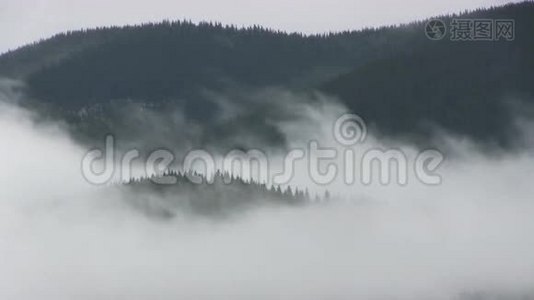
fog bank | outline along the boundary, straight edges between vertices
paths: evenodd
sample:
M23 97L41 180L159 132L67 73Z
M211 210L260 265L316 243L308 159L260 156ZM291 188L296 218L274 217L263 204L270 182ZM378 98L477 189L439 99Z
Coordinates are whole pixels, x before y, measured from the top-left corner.
M64 133L61 124L34 124L31 113L3 103L0 107L0 219L0 297L6 299L177 299L324 299L447 299L483 297L508 298L534 297L534 218L533 187L528 179L534 170L534 158L528 153L488 157L461 145L457 151L465 154L447 162L441 170L443 184L436 187L414 184L384 187L378 186L347 188L348 201L314 205L300 209L263 208L224 222L183 217L164 222L147 218L127 205L121 195L87 184L79 172L81 158L87 149L75 143Z

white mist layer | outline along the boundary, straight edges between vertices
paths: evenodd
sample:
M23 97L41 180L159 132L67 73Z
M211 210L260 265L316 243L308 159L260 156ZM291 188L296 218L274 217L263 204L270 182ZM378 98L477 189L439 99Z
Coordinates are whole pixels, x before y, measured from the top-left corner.
M313 206L300 209L260 209L227 222L181 220L158 222L147 219L122 203L119 195L103 194L99 189L85 183L79 170L81 158L86 150L72 142L57 126L32 123L29 113L2 104L0 111L0 220L0 299L343 299L448 299L468 295L500 295L505 297L534 296L534 204L532 200L534 189L528 178L534 171L533 156L517 154L493 159L468 150L462 159L451 161L440 170L444 183L436 188L413 183L405 187L370 187L346 188L354 200L372 199L368 201Z

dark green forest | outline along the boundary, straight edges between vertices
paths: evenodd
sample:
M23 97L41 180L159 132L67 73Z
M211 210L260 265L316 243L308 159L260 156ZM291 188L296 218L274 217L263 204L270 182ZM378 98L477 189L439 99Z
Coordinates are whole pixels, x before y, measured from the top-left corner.
M213 92L225 95L237 104L245 106L251 114L234 121L227 131L231 132L239 125L252 128L269 143L285 143L266 120L279 113L265 110L270 104L270 99L248 100L246 91L268 88L276 88L305 93L320 92L331 96L365 119L378 134L420 141L430 139L436 130L443 130L490 145L512 147L518 144L515 122L517 114L528 114L534 99L534 38L531 33L534 23L534 2L524 2L504 6L438 17L448 25L453 18L513 19L515 23L515 39L511 41L473 41L455 42L448 39L433 41L425 36L425 20L403 25L309 36L274 31L260 27L240 28L213 23L194 24L187 21L178 21L122 27L100 28L63 33L7 53L0 56L0 76L24 80L28 98L65 118L84 135L99 137L121 125L110 109L125 100L143 104L154 110L180 109L189 121L208 126L222 108L208 95ZM80 117L80 110L97 111L102 115ZM211 129L224 128L219 123Z
M266 184L233 176L226 172L217 171L214 175L209 178L191 171L186 172L168 171L160 175L134 179L114 187L129 193L128 202L150 216L161 218L174 218L178 212L189 212L199 216L218 217L227 217L239 210L267 205L275 206L294 207L309 204L312 199L308 191L290 187L282 190L280 186L267 186ZM324 198L316 196L314 202L320 202L329 201L328 193ZM163 177L167 183L170 177L174 179L173 184L162 184ZM194 183L191 179L200 180L200 183Z

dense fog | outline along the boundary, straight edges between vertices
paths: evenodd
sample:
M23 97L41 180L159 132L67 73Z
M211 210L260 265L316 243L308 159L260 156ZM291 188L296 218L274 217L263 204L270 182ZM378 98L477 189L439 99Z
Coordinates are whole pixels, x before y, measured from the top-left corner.
M147 217L126 203L127 194L87 183L81 175L80 162L87 149L69 137L64 123L38 120L35 114L3 99L0 109L0 223L0 297L6 299L135 299L147 297L161 299L191 298L202 299L355 299L444 299L488 297L527 298L534 297L534 218L533 187L529 179L534 170L534 159L527 149L509 153L481 153L475 144L452 137L442 139L447 158L439 170L443 184L429 187L412 179L406 186L395 185L345 186L338 182L326 187L314 186L300 165L292 183L321 193L329 188L338 198L328 203L315 203L300 208L260 207L224 220L182 215L165 221ZM279 124L290 140L294 140L291 135L313 131L310 136L334 147L320 130L310 130L310 122L327 132L342 107L323 107L302 111L310 113L308 120ZM381 141L369 135L366 147L395 147L414 154L418 149L397 141Z

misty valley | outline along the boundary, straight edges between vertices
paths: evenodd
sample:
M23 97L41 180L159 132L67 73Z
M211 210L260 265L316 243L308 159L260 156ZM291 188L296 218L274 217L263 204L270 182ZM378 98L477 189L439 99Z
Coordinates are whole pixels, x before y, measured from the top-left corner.
M534 187L531 183L534 167L534 1L504 3L499 0L444 2L341 1L330 4L271 1L272 9L253 9L249 2L177 1L90 3L48 0L36 5L8 0L0 10L3 37L0 41L0 211L0 299L473 299L534 299ZM304 27L300 32L283 29L289 23ZM304 26L324 26L324 30L308 33ZM360 12L358 23L347 20L355 12ZM283 13L301 6L286 20ZM40 39L28 34L35 29Z

